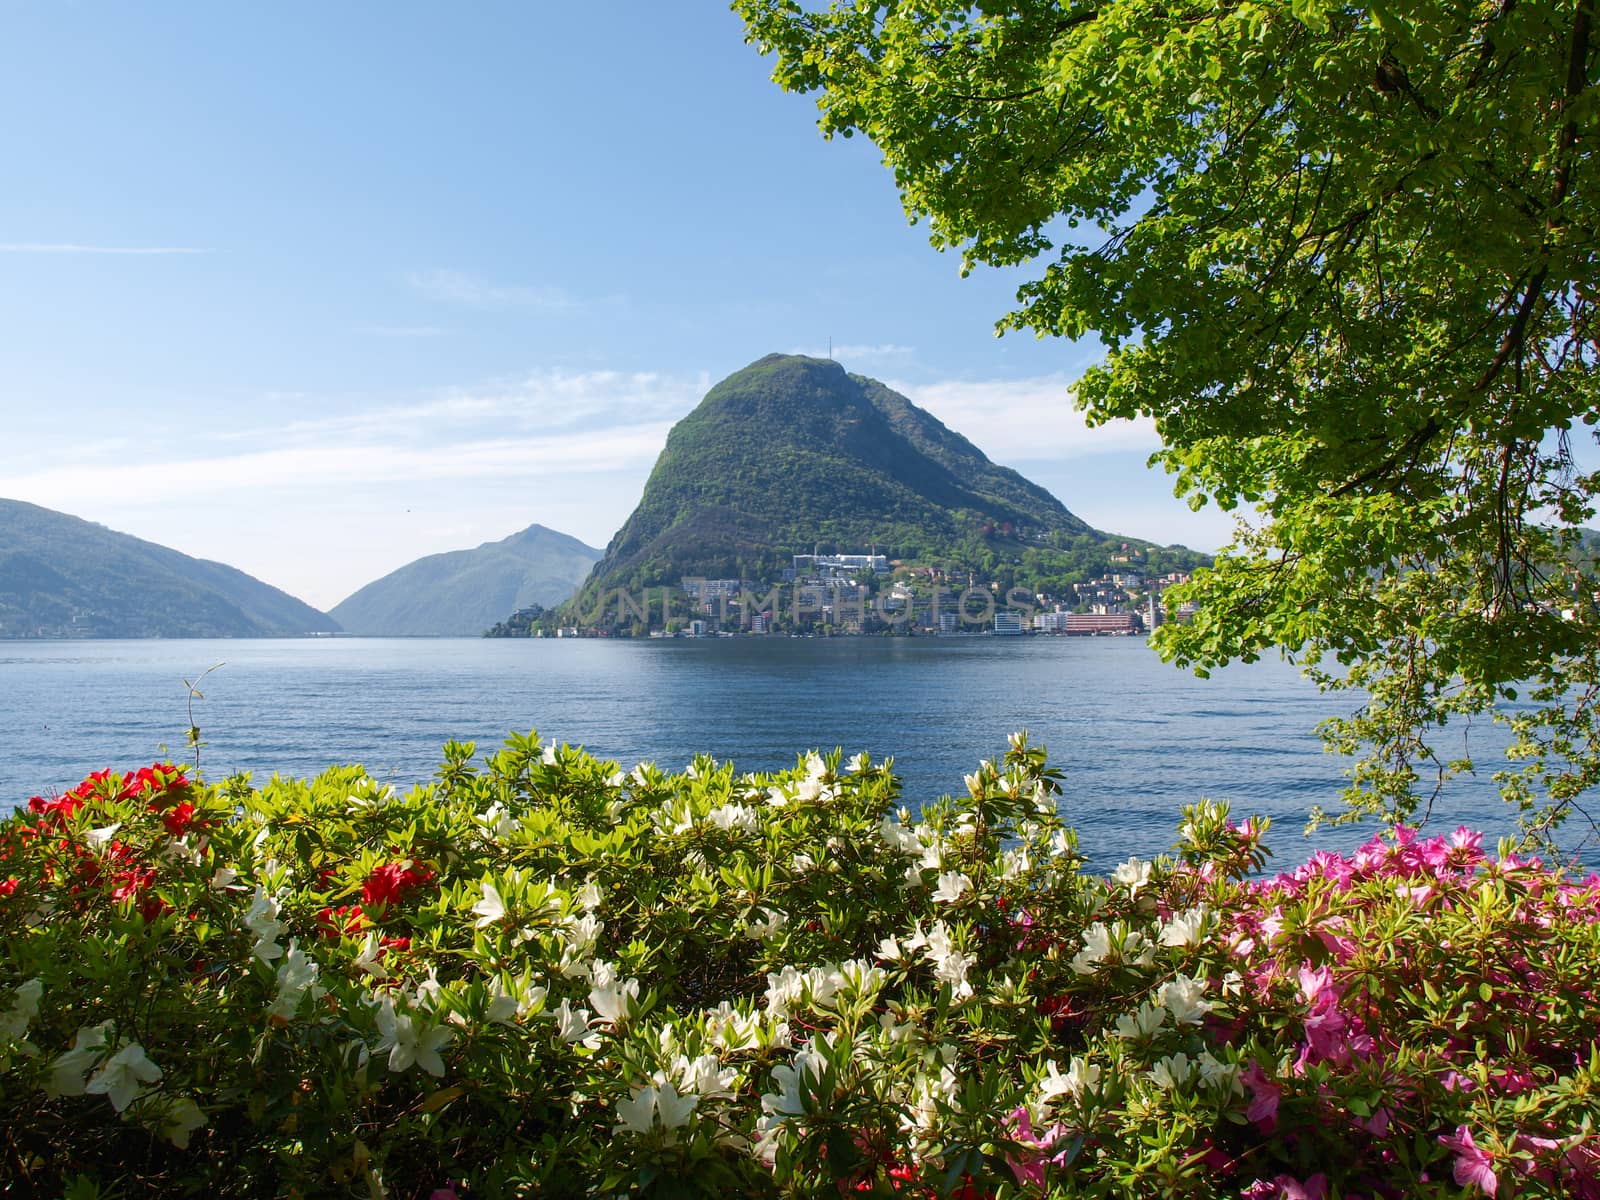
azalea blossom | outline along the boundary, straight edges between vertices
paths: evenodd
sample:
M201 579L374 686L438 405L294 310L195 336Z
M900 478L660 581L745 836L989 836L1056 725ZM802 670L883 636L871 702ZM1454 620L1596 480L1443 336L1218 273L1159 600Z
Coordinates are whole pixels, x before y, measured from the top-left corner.
M1203 977L1192 978L1180 974L1163 986L1160 993L1161 1002L1172 1014L1175 1025L1198 1024L1212 1007L1203 997L1209 982Z
M387 980L389 976L387 970L378 962L384 951L378 931L374 930L368 933L357 956L353 961L353 965L374 980L380 982Z
M392 997L385 996L380 1002L376 1015L376 1022L380 1036L375 1052L388 1051L388 1068L394 1072L403 1072L415 1064L431 1075L442 1077L446 1070L439 1051L453 1039L453 1031L443 1026L431 1026L407 1013L396 1012Z
M277 988L275 998L268 1010L269 1015L286 1021L294 1015L308 991L312 991L315 995L321 994L321 989L315 987L320 968L299 949L297 941L291 941L288 952L276 975Z
M557 1022L559 1036L568 1043L590 1043L588 1028L590 1013L586 1008L572 1009L568 1000L563 999L554 1015ZM599 1045L598 1039L592 1044Z
M1192 1065L1186 1053L1181 1051L1159 1060L1147 1074L1160 1088L1170 1090L1187 1082L1192 1071Z
M1180 948L1198 944L1209 914L1206 905L1201 905L1174 914L1170 920L1162 926L1158 939L1159 944L1167 947Z
M1439 1135L1438 1142L1455 1152L1454 1169L1454 1181L1461 1186L1476 1185L1488 1196L1495 1196L1498 1186L1498 1180L1493 1168L1492 1158L1487 1152L1476 1146L1468 1126L1459 1124L1454 1135Z
M14 999L11 1006L4 1014L0 1014L0 1040L12 1041L22 1053L30 1055L37 1053L36 1048L26 1040L26 1034L32 1021L37 1015L43 988L42 980L36 977L27 981L13 989ZM0 1051L0 1064L3 1064L4 1056Z
M684 1126L701 1098L698 1094L680 1095L670 1080L661 1080L657 1086L649 1086L633 1089L629 1099L618 1101L619 1129L648 1134L658 1117L662 1127L669 1130Z
M179 1149L187 1149L195 1131L205 1126L206 1117L204 1112L192 1098L185 1096L163 1099L158 1110L158 1118L161 1128L161 1135Z
M87 1076L104 1057L108 1048L108 1036L113 1022L107 1020L94 1026L82 1027L76 1033L73 1047L53 1060L51 1076L45 1086L45 1093L52 1098L63 1096L79 1096L85 1093Z
M620 1025L626 1022L640 989L639 980L631 978L618 983L607 970L603 984L597 971L596 984L589 993L589 999L597 1016L614 1025Z
M933 900L938 903L954 903L972 890L972 881L964 872L947 872L939 875L936 888L932 895Z
M1138 892L1150 882L1152 864L1135 856L1118 866L1114 873L1114 879L1128 888L1130 896L1136 896Z
M1114 1025L1114 1036L1127 1040L1137 1040L1149 1038L1164 1024L1168 1009L1145 1000L1133 1013L1120 1015Z
M143 1090L144 1086L161 1078L162 1070L148 1058L143 1047L137 1041L125 1044L87 1080L84 1090L87 1094L104 1094L117 1112L122 1113Z
M704 1098L721 1097L731 1098L735 1095L732 1089L739 1075L735 1068L724 1068L717 1054L704 1054L692 1059L680 1055L674 1060L672 1073L682 1080L685 1095L692 1093Z
M769 940L777 935L787 924L788 916L780 910L764 906L757 910L760 915L758 919L751 920L744 930L744 937L754 940Z
M1110 958L1113 950L1110 931L1104 923L1098 921L1082 934L1083 947L1070 962L1071 969L1080 974L1091 974L1096 965Z
M1065 1073L1061 1072L1054 1060L1047 1060L1045 1076L1039 1079L1037 1105L1044 1112L1058 1096L1067 1095L1077 1100L1097 1085L1101 1077L1101 1068L1080 1056L1073 1056Z
M474 928L483 929L499 923L504 920L507 910L503 897L493 883L483 880L480 884L482 899L473 906L472 911L478 918Z

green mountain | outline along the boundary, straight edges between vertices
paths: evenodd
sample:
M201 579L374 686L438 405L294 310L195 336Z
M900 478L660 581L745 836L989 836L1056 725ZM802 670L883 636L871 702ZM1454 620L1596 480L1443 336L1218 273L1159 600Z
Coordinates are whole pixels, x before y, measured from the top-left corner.
M535 524L509 538L470 549L432 555L417 560L365 586L330 610L347 633L388 636L476 635L514 611L536 605L551 607L571 597L602 552L569 536Z
M795 553L876 551L905 562L944 564L1021 584L1102 569L1125 542L1144 549L1147 544L1098 532L1017 472L994 464L971 442L878 381L848 373L832 360L770 354L720 382L671 431L635 511L610 543L578 598L581 612L603 591L678 583L682 577L776 579ZM1166 570L1194 565L1204 557L1177 547L1152 561Z
M289 595L229 566L198 559L75 517L23 502L0 499L0 638L39 637L231 637L290 636L339 630L336 621Z

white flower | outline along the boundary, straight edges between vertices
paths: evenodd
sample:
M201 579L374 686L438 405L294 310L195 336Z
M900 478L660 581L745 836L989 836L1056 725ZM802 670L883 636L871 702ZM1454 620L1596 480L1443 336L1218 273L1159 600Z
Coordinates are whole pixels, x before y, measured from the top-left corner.
M1104 922L1097 922L1083 933L1083 949L1078 952L1071 961L1070 965L1074 971L1080 974L1091 974L1096 965L1108 959L1112 953L1110 932Z
M50 1098L84 1095L87 1075L105 1055L108 1048L108 1035L112 1022L108 1020L91 1027L81 1027L77 1032L73 1048L59 1055L52 1063L52 1075L44 1090Z
M880 968L864 960L852 959L840 965L839 973L843 981L842 986L859 998L881 991L887 979L885 972Z
M718 828L728 832L737 832L751 834L759 833L760 825L756 811L737 802L732 802L713 809L708 815L708 820Z
M653 1126L656 1106L656 1088L649 1086L632 1089L629 1099L618 1101L617 1107L619 1119L618 1131L626 1130L638 1133L648 1133Z
M314 989L319 970L318 965L299 950L297 941L291 941L288 952L276 975L277 990L274 1001L269 1008L269 1015L287 1020L293 1016L307 992ZM316 994L321 994L321 990L316 988Z
M814 1006L824 1008L831 1008L837 991L845 983L844 977L835 964L828 963L809 969L804 976L804 989Z
M504 839L516 831L519 823L496 801L482 815L476 815L474 819L479 826L483 836L489 840Z
M701 1097L733 1097L732 1088L737 1079L737 1071L732 1068L722 1068L720 1060L716 1054L703 1054L692 1060L680 1055L674 1062L673 1073L683 1080L685 1094L694 1093Z
M1208 1050L1202 1050L1197 1060L1200 1077L1208 1086L1230 1090L1242 1094L1243 1086L1239 1079L1239 1069L1237 1064L1227 1063L1214 1057Z
M431 1026L405 1013L396 1013L392 998L386 996L380 1003L376 1016L380 1038L375 1050L380 1053L388 1049L388 1068L394 1072L402 1072L414 1065L437 1077L444 1076L445 1068L439 1051L453 1039L453 1031L442 1026Z
M637 999L640 988L639 980L631 978L616 984L610 977L609 968L606 973L608 977L603 985L600 981L600 973L596 970L596 985L590 990L589 999L599 1017L615 1025L625 1024L630 1013L633 1001Z
M588 1022L591 1016L587 1009L572 1009L568 1000L563 998L555 1014L559 1034L563 1040L569 1043L588 1042Z
M726 1000L708 1015L707 1032L712 1044L723 1050L733 1051L759 1047L761 1040L762 1021L757 1013L743 1014L733 1008Z
M482 929L498 923L503 920L506 914L506 906L502 896L494 885L486 880L480 883L482 899L472 907L472 912L480 918L475 922L475 928Z
M805 977L791 965L785 965L780 973L768 973L767 1011L774 1016L787 1017L800 1001L803 992Z
M25 1054L31 1052L31 1045L24 1041L29 1025L36 1016L43 990L42 980L34 978L13 989L14 1000L9 1010L0 1016L0 1038L20 1043Z
M500 976L490 978L487 989L490 999L486 1017L487 1023L509 1025L516 1019L526 1016L537 1007L542 1007L547 995L547 988L533 984L528 977L513 980L509 989Z
M1205 978L1195 978L1179 975L1163 987L1160 994L1161 1001L1172 1014L1175 1024L1198 1024L1212 1006L1202 998L1209 984Z
M1159 1087L1168 1090L1187 1082L1192 1072L1190 1060L1184 1052L1180 1051L1157 1062L1148 1075Z
M278 919L279 906L276 900L270 896L258 884L251 906L246 915L244 924L258 938L251 952L264 963L268 963L282 956L284 952L277 940L287 929L287 925Z
M937 886L932 897L936 903L954 903L972 889L972 880L963 872L948 872L938 875Z
M876 950L877 956L887 961L898 961L902 955L901 947L893 935L887 935L880 941Z
M1073 1056L1065 1073L1060 1072L1054 1060L1047 1060L1047 1073L1038 1083L1039 1092L1038 1103L1042 1110L1057 1097L1064 1094L1079 1100L1085 1092L1094 1088L1101 1076L1101 1067L1088 1063L1082 1056Z
M803 852L793 856L791 863L792 869L798 874L805 874L815 869L816 863L809 854Z
M96 852L102 852L121 826L120 822L103 827L89 830L84 836L85 843Z
M228 867L218 867L213 874L209 884L210 889L220 891L229 888L237 877L237 871Z
M775 1066L772 1071L772 1081L779 1088L776 1092L763 1094L760 1101L764 1113L779 1117L800 1116L804 1114L803 1084L807 1076L814 1080L820 1078L826 1065L823 1056L816 1050L814 1041L810 1047L796 1051L792 1064Z
M88 1080L84 1090L88 1094L105 1094L117 1112L123 1112L142 1090L144 1085L160 1079L163 1072L147 1056L142 1046L135 1041L126 1044Z
M1151 1037L1164 1023L1168 1011L1163 1007L1145 1000L1134 1013L1120 1015L1115 1022L1114 1031L1115 1036L1127 1040L1136 1040Z
M871 760L869 755L865 752L861 752L851 759L849 766L849 770L853 773L862 773L869 769L871 765Z
M919 857L922 851L922 844L915 830L885 814L880 820L878 828L880 839L888 850Z
M557 765L557 747L553 744L544 747L542 755L542 762L546 765Z
M671 1081L661 1080L658 1086L647 1086L634 1089L629 1099L618 1102L619 1130L625 1129L640 1133L648 1133L658 1116L663 1127L670 1130L685 1125L700 1099L699 1095L692 1094L680 1096Z
M178 1097L166 1101L160 1110L161 1131L163 1136L180 1150L188 1148L194 1130L204 1127L206 1119L203 1111L190 1097Z
M1207 906L1201 905L1173 914L1171 920L1162 927L1158 939L1159 943L1164 946L1178 948L1190 946L1199 943L1208 915Z
M1114 879L1128 887L1130 896L1134 896L1149 883L1152 864L1135 856L1115 868Z
M577 893L575 898L580 907L587 913L592 913L600 907L602 902L602 895L597 885L590 879Z
M1032 867L1032 859L1026 847L1020 847L1002 852L999 878L1003 881L1008 881L1026 874Z
M388 973L379 960L384 951L378 932L374 930L368 933L357 956L352 962L357 968L375 980L381 982L388 979Z
M751 921L744 930L744 936L753 940L769 940L782 930L787 923L788 917L783 911L767 907L763 907L757 911L762 915L760 919Z

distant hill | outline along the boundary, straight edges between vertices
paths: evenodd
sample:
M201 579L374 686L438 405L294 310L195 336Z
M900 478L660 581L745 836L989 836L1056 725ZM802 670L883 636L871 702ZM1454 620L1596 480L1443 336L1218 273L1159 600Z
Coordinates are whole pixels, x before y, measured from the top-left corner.
M437 554L418 559L365 586L330 610L347 633L377 636L439 636L480 634L513 611L535 605L551 607L571 597L602 552L571 537L536 524L507 538L471 549Z
M39 637L234 637L289 636L338 631L339 625L326 614L234 568L188 555L72 516L24 502L0 499L0 638Z
M773 579L796 553L877 551L903 561L950 562L990 571L1028 558L1030 575L1103 565L1122 544L1148 545L1094 530L1045 490L1013 470L993 464L973 443L877 380L850 374L833 360L770 354L718 383L671 431L636 509L612 540L584 587L579 608L608 589L677 584L683 576ZM1177 547L1165 557L1171 569L1194 565L1205 557Z

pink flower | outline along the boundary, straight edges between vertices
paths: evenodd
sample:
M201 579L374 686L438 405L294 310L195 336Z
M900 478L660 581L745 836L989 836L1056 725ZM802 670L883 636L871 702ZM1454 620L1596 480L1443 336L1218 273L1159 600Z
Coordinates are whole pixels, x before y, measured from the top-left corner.
M1247 1119L1253 1122L1265 1133L1271 1133L1276 1125L1282 1087L1268 1079L1258 1062L1252 1060L1248 1069L1241 1074L1241 1081L1251 1089L1252 1099L1246 1113Z
M1439 1135L1439 1142L1456 1153L1454 1165L1454 1181L1463 1187L1475 1183L1486 1195L1495 1196L1499 1184L1492 1168L1492 1160L1489 1154L1476 1146L1467 1125L1460 1125L1453 1136Z
M1319 1172L1302 1181L1286 1174L1280 1174L1270 1181L1256 1179L1242 1194L1242 1200L1328 1200L1328 1186L1326 1177Z
M1031 1184L1042 1189L1045 1185L1045 1164L1065 1165L1068 1150L1064 1148L1051 1155L1050 1151L1065 1141L1068 1131L1064 1125L1056 1124L1036 1134L1032 1125L1031 1117L1026 1107L1018 1107L1011 1115L1006 1124L1014 1130L1014 1140L1033 1152L1020 1157L1007 1156L1007 1162L1021 1185Z

